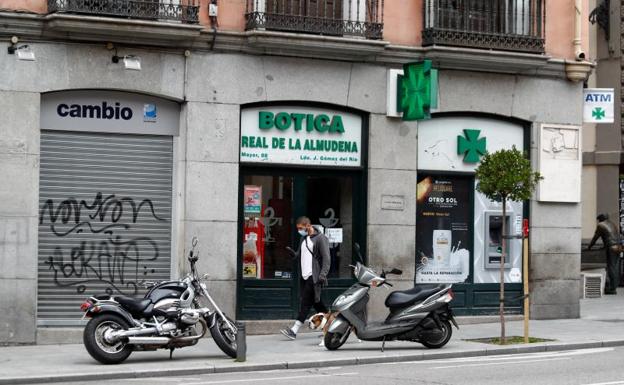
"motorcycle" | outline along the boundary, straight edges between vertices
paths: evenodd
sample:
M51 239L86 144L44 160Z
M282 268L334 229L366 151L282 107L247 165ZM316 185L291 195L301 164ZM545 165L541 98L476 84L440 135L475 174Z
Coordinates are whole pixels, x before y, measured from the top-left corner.
M178 281L145 282L144 286L149 289L143 299L139 299L118 295L102 295L88 298L81 306L85 318L90 318L83 332L83 342L88 353L95 359L104 364L117 364L123 362L134 351L150 351L160 349L170 349L170 359L175 349L195 345L209 331L216 344L228 356L235 358L237 349L236 342L237 329L235 323L223 313L209 294L206 284L201 281L208 276L199 277L195 265L199 258L196 248L198 243L197 238L193 238L188 258L191 273ZM203 307L199 299L205 299L210 303L210 307Z
M353 268L358 282L337 297L332 306L335 311L333 319L324 338L325 347L329 350L336 350L344 344L353 330L360 340L373 341L382 341L382 353L386 341L398 340L418 342L429 348L440 348L447 344L452 335L451 323L459 329L449 305L453 298L452 285L416 285L411 289L403 291L395 291L389 294L385 301L385 306L389 308L389 313L385 321L368 323L366 317L366 308L369 298L368 293L371 287L392 286L386 279L387 274L401 275L403 271L396 269L386 272L384 271L379 275L370 268L364 265L359 245L355 243L354 248L359 261Z

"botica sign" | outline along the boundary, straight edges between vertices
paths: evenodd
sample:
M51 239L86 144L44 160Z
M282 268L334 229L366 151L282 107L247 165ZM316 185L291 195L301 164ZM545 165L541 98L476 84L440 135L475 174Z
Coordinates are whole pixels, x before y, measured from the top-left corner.
M362 120L360 116L352 113L309 107L272 106L244 109L241 113L240 162L290 164L357 167L361 166L361 144Z

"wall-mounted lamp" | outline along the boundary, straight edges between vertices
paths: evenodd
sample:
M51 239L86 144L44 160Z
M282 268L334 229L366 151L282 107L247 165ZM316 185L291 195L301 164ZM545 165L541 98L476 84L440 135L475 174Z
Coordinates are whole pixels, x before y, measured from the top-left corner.
M7 47L8 54L15 54L19 60L30 61L35 61L35 55L31 48L27 45L16 46L19 41L18 36L12 36L10 41L11 45Z
M141 62L140 57L132 55L128 55L122 56L113 55L112 60L113 63L119 63L120 59L122 60L124 65L125 69L129 70L133 70L140 71L141 69Z

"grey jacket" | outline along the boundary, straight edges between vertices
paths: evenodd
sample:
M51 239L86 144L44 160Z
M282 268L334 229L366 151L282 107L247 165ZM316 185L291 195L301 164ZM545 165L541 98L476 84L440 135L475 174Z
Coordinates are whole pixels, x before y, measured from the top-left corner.
M305 238L309 237L313 244L312 277L315 287L315 303L320 301L322 286L320 282L322 277L326 279L329 272L331 262L329 248L329 242L326 236L315 229L317 232L311 236L302 237L299 248L296 253L296 259L300 262L301 254L301 250L303 247L307 247L304 242Z

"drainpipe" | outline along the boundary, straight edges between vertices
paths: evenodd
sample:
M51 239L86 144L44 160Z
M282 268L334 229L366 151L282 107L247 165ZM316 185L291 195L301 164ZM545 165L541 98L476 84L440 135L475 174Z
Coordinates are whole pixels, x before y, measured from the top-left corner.
M586 55L581 46L582 40L582 0L575 0L575 35L573 41L575 61L565 59L565 70L568 79L574 82L585 82L589 76L595 64L590 62L586 61Z
M581 44L582 42L582 26L581 22L582 14L582 0L575 0L575 36L573 41L575 56L576 61L585 61L585 54L582 50Z

